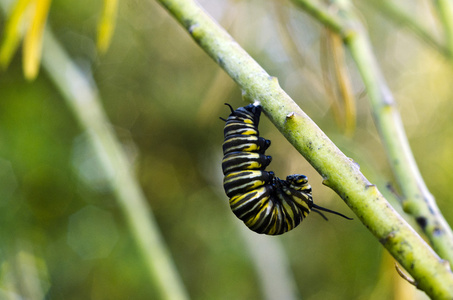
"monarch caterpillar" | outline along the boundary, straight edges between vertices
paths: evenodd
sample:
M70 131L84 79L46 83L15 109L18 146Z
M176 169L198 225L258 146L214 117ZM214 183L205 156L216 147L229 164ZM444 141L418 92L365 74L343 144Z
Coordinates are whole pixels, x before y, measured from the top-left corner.
M276 177L273 172L265 170L272 160L271 156L264 155L271 142L259 135L258 126L261 113L261 106L251 104L234 110L229 104L225 103L230 108L231 113L226 120L221 118L225 122L224 133L222 170L224 175L224 190L229 199L230 206L234 214L251 230L261 234L274 235L279 235L291 230L300 224L310 211L315 211L327 220L322 211L339 215L347 219L349 218L339 213L314 204L312 197L312 190L305 175L297 174L287 176L285 180Z

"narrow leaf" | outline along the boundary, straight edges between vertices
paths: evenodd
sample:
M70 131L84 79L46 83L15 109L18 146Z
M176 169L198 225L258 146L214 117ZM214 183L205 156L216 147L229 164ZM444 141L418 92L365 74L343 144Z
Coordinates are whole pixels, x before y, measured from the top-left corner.
M98 24L97 48L101 53L105 53L109 46L112 38L115 26L115 21L117 13L118 4L118 0L104 0L104 4L101 17Z
M32 22L29 27L25 36L24 41L23 57L24 69L24 74L27 79L32 80L37 76L41 57L42 47L43 32L47 18L49 10L51 0L34 0L34 12Z
M15 52L16 52L23 34L24 29L26 25L25 22L27 18L24 18L26 15L31 0L20 0L15 3L15 7L11 13L5 26L4 37L0 49L0 65L3 69L7 68Z

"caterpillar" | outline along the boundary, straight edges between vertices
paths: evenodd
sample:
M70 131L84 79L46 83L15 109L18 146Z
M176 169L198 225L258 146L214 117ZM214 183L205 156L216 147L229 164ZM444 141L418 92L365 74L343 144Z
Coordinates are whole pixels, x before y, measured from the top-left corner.
M275 176L274 172L264 170L272 162L272 157L264 154L271 144L271 141L259 136L258 126L262 109L261 106L251 104L234 110L231 105L224 103L230 108L231 112L227 119L220 118L225 121L224 134L222 169L224 176L223 186L226 194L229 198L230 207L234 214L251 230L257 233L271 235L280 235L295 228L306 218L310 211L315 211L327 220L321 210L350 219L342 214L317 205L313 203L311 187L306 176L301 174L288 175L284 181Z

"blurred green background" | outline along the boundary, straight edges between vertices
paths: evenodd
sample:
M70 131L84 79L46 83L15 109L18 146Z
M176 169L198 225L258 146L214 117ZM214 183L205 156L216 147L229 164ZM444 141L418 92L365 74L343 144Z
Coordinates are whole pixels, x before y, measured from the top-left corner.
M75 62L97 84L104 109L134 169L179 273L192 299L264 299L266 295L261 276L276 273L271 257L277 251L289 272L290 284L300 299L425 299L424 295L396 275L393 261L361 223L331 216L328 223L314 213L296 229L279 237L258 236L250 231L230 212L227 198L223 193L221 168L223 123L219 118L229 116L225 101L236 107L245 105L238 87L190 38L173 18L155 1L121 1L112 44L104 56L96 53L95 34L101 2L54 0L52 4L48 22L57 38ZM79 126L74 113L43 69L35 81L29 82L23 78L21 54L17 54L10 67L0 74L0 297L8 299L84 299L156 299L157 294L117 202L95 155L87 143L87 133ZM270 74L278 77L281 86L340 148L360 165L363 173L398 206L394 196L385 187L393 178L372 119L362 83L350 59L346 56L357 106L357 128L351 136L345 135L341 124L335 123L330 101L322 86L322 41L326 32L318 23L286 1L204 0L199 2ZM452 103L453 89L451 64L404 29L391 23L370 6L357 2L357 8L367 25L378 60L398 103L412 148L424 178L448 221L453 222L450 197L453 140ZM280 177L301 172L310 178L315 203L351 216L351 212L336 194L321 184L322 179L266 119L262 117L260 133L273 142L267 153L274 158L270 168ZM435 21L423 3L411 9L434 30ZM0 30L4 28L4 14L0 19ZM294 44L288 47L288 35Z

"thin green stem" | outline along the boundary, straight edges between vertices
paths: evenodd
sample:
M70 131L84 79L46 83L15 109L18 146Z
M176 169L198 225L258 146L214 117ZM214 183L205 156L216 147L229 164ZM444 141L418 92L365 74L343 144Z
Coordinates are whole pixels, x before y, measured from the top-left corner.
M444 35L446 43L447 49L451 58L453 55L453 0L438 0L435 1L438 14L442 23L444 31Z
M345 26L344 22L341 18L336 15L331 13L323 8L325 7L317 1L301 1L297 3L308 13L314 17L319 20L328 27L332 29L332 31L339 33L344 37L348 34L349 30L347 26Z
M132 234L141 251L148 271L162 299L172 300L177 299L189 299L169 254L147 201L134 175L133 171L119 142L111 129L106 115L101 105L97 90L78 67L74 64L50 32L46 30L44 43L43 60L43 66L59 90L60 90L81 126L89 133L91 142L105 170L113 170L114 174L110 178L110 183L118 202L121 206Z
M417 36L428 45L439 52L448 59L452 59L449 49L442 44L434 37L433 33L431 33L412 15L408 13L403 9L399 7L395 1L387 0L373 0L368 2L384 13L388 18L390 20L396 23L406 26Z
M277 79L268 74L193 0L158 0L181 24L201 47L206 52L231 76L242 89L246 99L260 102L266 114L274 124L319 173L323 176L325 184L337 192L363 223L414 278L420 288L434 299L453 299L453 275L450 270L425 242L387 202L375 185L370 184L360 171L358 165L342 153L319 128L295 103L279 86Z
M355 60L364 81L371 104L375 122L384 143L390 163L403 196L402 202L404 211L413 216L430 241L437 253L446 260L453 262L453 233L437 206L434 198L428 189L421 175L409 145L398 110L391 94L379 71L369 48L369 41L361 35L349 41L348 46Z
M430 241L437 253L446 260L453 262L453 232L441 213L433 197L430 193L420 173L409 145L399 113L390 90L380 70L366 33L351 9L341 8L337 13L346 21L342 23L346 28L336 33L341 34L347 30L354 33L344 37L344 42L355 61L367 90L376 126L384 143L388 158L403 196L403 209L413 216ZM312 1L310 0L294 0L298 4ZM338 30L335 26L330 30ZM329 26L330 22L323 25ZM323 9L327 12L327 6Z

